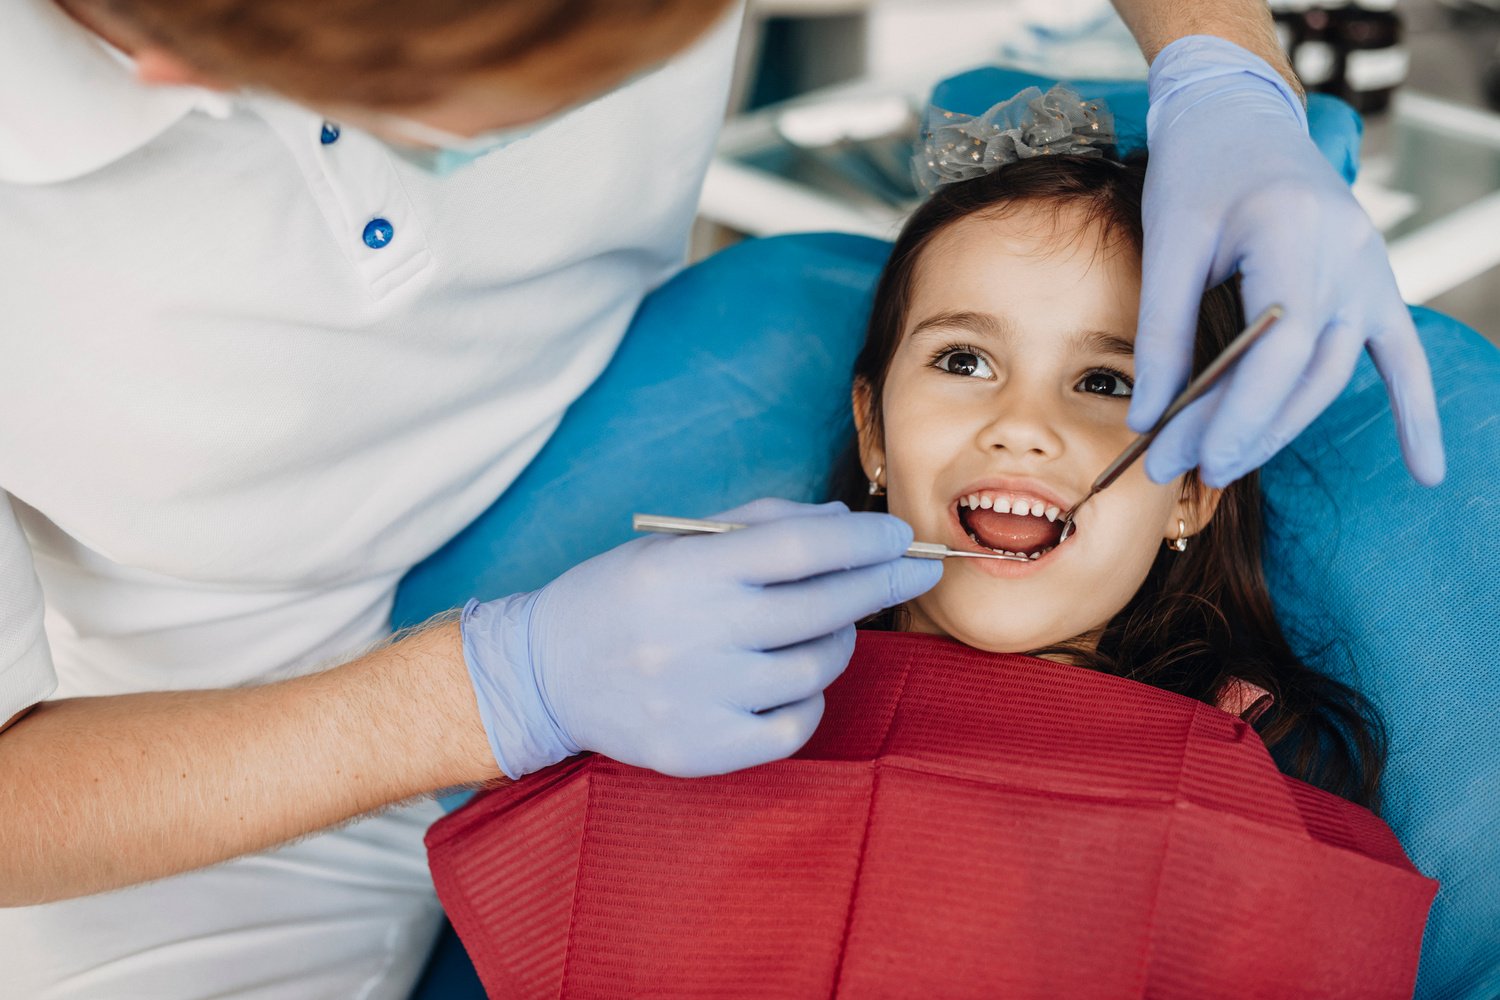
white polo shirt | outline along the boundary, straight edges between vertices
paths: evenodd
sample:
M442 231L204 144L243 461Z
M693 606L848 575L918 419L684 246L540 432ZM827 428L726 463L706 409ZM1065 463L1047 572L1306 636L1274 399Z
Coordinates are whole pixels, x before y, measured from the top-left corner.
M0 29L0 722L44 697L229 686L297 671L382 636L398 579L491 504L541 448L566 408L608 363L641 297L678 268L727 95L741 9L670 63L445 179L422 174L355 129L333 130L312 112L279 100L140 86L119 58L47 0L6 0Z

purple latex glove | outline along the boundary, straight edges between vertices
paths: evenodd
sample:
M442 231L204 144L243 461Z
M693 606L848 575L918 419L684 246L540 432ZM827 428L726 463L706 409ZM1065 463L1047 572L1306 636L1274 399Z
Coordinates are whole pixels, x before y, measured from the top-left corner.
M1212 36L1187 36L1163 48L1150 67L1148 126L1149 161L1143 207L1144 237L1142 300L1136 344L1136 384L1127 422L1137 432L1149 428L1189 379L1197 309L1204 289L1240 272L1247 318L1276 302L1287 312L1216 387L1169 423L1145 457L1147 474L1159 483L1198 466L1209 486L1222 486L1261 466L1316 418L1348 383L1361 350L1368 350L1387 386L1407 467L1418 481L1431 486L1442 480L1446 466L1429 366L1408 310L1400 297L1381 237L1338 174L1309 139L1304 106L1286 82L1267 62L1231 42Z
M902 557L913 536L910 526L889 514L851 513L841 502L814 506L767 498L714 517L749 527L721 535L639 538L588 560L537 591L482 604L470 600L462 616L463 649L492 751L502 770L514 779L586 749L681 778L724 773L784 758L803 746L821 721L824 689L845 669L855 645L855 622L885 607L909 600L934 586L943 572L939 562Z

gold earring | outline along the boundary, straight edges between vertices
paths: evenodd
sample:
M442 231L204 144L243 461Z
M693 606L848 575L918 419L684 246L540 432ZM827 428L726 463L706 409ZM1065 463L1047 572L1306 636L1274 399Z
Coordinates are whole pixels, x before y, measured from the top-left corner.
M1176 539L1168 540L1164 540L1164 545L1169 549L1179 552L1183 552L1187 547L1187 538L1185 528L1185 522L1179 518L1178 521L1178 535Z
M879 484L879 479L883 470L883 465L878 465L873 477L868 481L868 492L870 496L881 496L885 495L885 488Z

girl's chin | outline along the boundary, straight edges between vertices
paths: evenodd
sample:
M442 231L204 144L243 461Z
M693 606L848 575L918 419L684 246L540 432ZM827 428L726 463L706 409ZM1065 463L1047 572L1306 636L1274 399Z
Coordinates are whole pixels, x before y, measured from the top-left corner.
M1087 665L1081 655L1062 652L1050 652L1039 654L1031 652L1053 646L1068 640L1060 637L1056 638L1029 640L1022 642L977 640L967 641L954 635L953 638L973 648L996 654L1024 655L1039 659L1075 666Z
M1067 641L1077 633L1066 633L1066 629L1028 629L1024 632L997 632L994 628L994 612L990 612L988 622L975 621L975 627L966 627L965 622L971 616L944 614L934 616L921 609L917 614L913 615L907 627L909 631L938 635L952 639L972 648L993 653L1026 654L1030 651ZM1023 612L1020 617L1029 617Z
M1063 640L1001 639L982 637L965 637L958 634L950 637L972 648L991 653L1004 654L1030 655L1031 650L1045 647Z

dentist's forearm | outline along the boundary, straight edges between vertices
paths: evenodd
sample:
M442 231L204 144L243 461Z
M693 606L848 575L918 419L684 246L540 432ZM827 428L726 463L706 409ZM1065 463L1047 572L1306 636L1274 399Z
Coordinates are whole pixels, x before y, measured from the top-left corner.
M175 874L276 845L437 789L498 778L463 659L456 622L436 626L324 673L255 688L160 693L65 700L38 705L0 735L0 905L22 905L90 894Z
M1148 62L1153 61L1158 53L1176 39L1189 35L1215 35L1241 46L1263 59L1280 73L1299 96L1306 96L1277 38L1267 4L1262 0L1112 0L1114 6L1134 36Z

